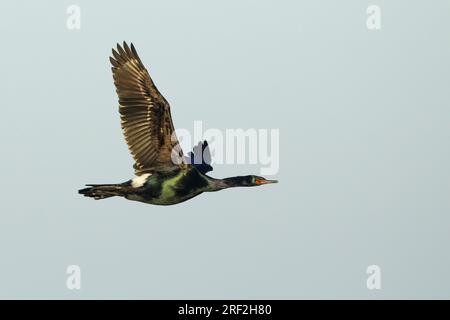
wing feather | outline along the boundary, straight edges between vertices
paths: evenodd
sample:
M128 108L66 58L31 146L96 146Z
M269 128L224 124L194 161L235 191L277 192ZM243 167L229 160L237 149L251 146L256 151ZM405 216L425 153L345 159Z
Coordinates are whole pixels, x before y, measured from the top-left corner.
M129 45L124 42L122 46L117 45L117 50L112 49L111 61L114 82L119 100L119 111L121 118L121 124L128 147L135 161L134 167L137 175L150 172L158 168L177 166L172 160L172 154L174 147L178 145L168 103L155 86L148 72L142 63L133 44ZM182 152L179 146L175 155L182 159Z

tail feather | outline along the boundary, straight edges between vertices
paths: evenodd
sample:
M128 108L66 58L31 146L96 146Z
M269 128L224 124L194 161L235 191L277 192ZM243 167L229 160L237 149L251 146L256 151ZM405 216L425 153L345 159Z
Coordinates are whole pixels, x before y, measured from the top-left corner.
M103 199L115 196L124 196L124 186L121 184L87 184L88 187L83 189L78 190L78 193L83 195L87 197L91 197L96 200Z

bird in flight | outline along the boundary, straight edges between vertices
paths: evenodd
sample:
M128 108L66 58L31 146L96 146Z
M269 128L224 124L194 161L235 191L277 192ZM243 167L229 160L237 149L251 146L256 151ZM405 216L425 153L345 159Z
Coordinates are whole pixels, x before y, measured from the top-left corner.
M117 45L117 51L113 49L110 59L115 87L119 100L119 109L121 124L127 145L135 161L134 167L136 177L125 182L117 184L88 184L86 188L79 190L80 194L97 200L117 196L136 201L158 205L171 205L183 202L205 192L211 192L233 187L245 187L258 186L278 182L274 180L268 180L262 177L253 175L231 177L223 179L216 179L205 174L212 171L210 152L207 141L200 142L188 155L184 156L176 136L171 116L169 104L157 89L137 53L135 47L124 42L122 46Z

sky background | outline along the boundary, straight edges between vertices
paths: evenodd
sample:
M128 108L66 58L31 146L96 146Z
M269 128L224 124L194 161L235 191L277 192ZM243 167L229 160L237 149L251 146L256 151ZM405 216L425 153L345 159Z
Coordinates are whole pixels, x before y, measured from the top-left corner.
M311 299L450 298L450 150L449 145L450 131L450 2L446 0L424 1L363 1L359 0L283 1L26 1L1 1L0 5L2 122L0 135L2 149L0 219L0 298L124 299ZM121 182L133 177L132 162L122 135L108 57L115 42L132 41L161 92L171 104L175 127L192 129L194 121L202 120L204 128L232 129L237 128L280 129L280 170L274 177L281 183L258 188L234 189L200 196L179 205L167 207L153 206L117 198L95 202L76 193L86 183ZM211 175L215 177L259 173L261 165L217 165ZM373 3L381 7L381 30L366 29L366 8ZM381 268L382 290L367 290L367 266L376 264ZM81 30L69 30L66 26L68 5L75 4L81 8ZM81 290L68 290L66 268L70 265L81 266Z

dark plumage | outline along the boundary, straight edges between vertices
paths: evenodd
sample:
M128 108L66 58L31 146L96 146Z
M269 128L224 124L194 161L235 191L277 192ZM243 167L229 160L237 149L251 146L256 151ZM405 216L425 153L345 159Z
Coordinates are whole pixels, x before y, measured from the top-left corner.
M131 200L160 205L170 205L185 201L203 192L216 191L231 187L246 186L254 186L277 182L256 176L243 176L221 179L215 179L205 174L212 171L211 158L207 141L201 142L186 156L184 156L175 133L168 102L158 91L138 55L133 45L129 46L124 41L123 46L117 45L117 51L113 49L110 59L112 66L113 77L119 99L119 110L123 132L129 149L135 161L134 167L136 175L134 179L118 184L92 184L83 189L79 190L79 193L97 200L117 196Z

